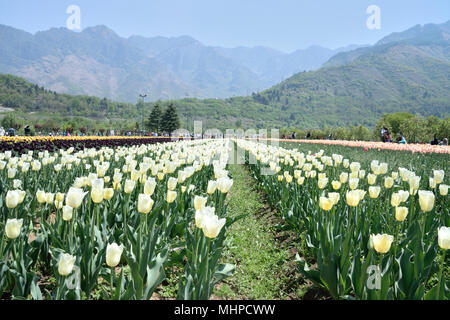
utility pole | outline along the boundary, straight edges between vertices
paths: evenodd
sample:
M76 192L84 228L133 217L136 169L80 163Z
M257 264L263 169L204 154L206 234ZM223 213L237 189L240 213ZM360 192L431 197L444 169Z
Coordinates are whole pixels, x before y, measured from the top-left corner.
M143 135L144 129L144 122L143 118L145 102L145 98L147 97L147 94L141 94L139 95L143 100L143 101L141 113L141 135Z

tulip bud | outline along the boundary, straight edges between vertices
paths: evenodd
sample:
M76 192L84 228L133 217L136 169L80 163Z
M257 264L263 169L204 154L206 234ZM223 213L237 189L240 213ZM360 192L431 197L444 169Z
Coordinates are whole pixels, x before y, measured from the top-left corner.
M66 276L70 274L71 274L72 271L76 260L76 257L69 254L65 254L65 253L61 255L60 258L58 266L58 273L62 276Z
M346 200L348 205L352 207L356 207L359 203L361 199L360 196L360 194L358 190L351 190L346 193Z
M56 192L56 197L55 199L60 202L63 202L65 197L65 194L63 193L58 192L57 194Z
M46 193L45 196L45 201L48 205L49 204L53 203L54 199L54 195L55 196L53 193Z
M149 195L141 194L139 194L138 199L138 212L141 213L148 214L151 210L154 203L154 202Z
M21 190L16 190L19 194L19 203L17 204L21 204L23 201L26 195L26 192Z
M122 253L123 253L123 245L118 246L116 243L112 243L107 245L106 256L106 262L109 267L113 268L117 266L120 262Z
M63 216L62 216L64 221L70 221L72 219L73 213L73 208L71 206L67 205L66 205L62 207L63 211Z
M379 253L387 253L390 249L392 243L394 239L393 236L385 234L378 234L376 235L371 235L373 243L374 249Z
M339 202L340 198L340 194L339 193L335 193L333 192L328 194L328 198L332 200L333 201L333 205L335 205Z
M168 180L167 186L168 184L168 190L172 190L171 191L175 190L175 189L177 185L178 180L176 178L172 177L171 176Z
M36 194L37 199L38 203L41 203L42 204L46 202L46 193L44 191L40 190L38 190Z
M205 236L209 238L216 238L225 224L226 223L226 219L224 218L219 220L217 216L215 215L211 216L207 215L205 215L202 220L202 229Z
M342 172L340 175L340 180L341 184L345 184L348 180L348 173L346 172Z
M378 198L379 194L380 194L381 188L378 186L373 186L369 187L369 192L370 198L374 199Z
M319 189L324 189L328 183L328 178L323 178L318 180L318 185Z
M396 220L401 222L405 220L408 214L408 208L406 207L396 207L395 210L395 216Z
M148 178L144 185L144 193L147 195L151 196L155 192L156 184L156 180L153 178Z
M228 193L231 188L233 184L233 180L227 177L222 177L217 180L217 189L222 193Z
M197 210L201 211L205 207L207 200L207 198L206 197L196 196L194 198L194 207L197 212Z
M14 179L13 181L13 185L14 189L20 189L22 185L22 181L18 179Z
M211 195L216 191L217 185L217 181L213 181L211 179L208 183L207 189L207 193Z
M112 198L114 194L114 189L112 188L107 188L103 190L103 197L105 200L109 200L112 199Z
M425 191L421 190L417 193L419 194L419 203L422 211L426 212L430 212L433 208L434 207L435 197L434 193L430 191Z
M15 168L9 168L8 171L8 178L13 179L15 176L17 172L17 169Z
M384 185L386 189L390 189L393 185L394 183L394 179L391 177L385 177L384 181Z
M436 183L437 184L441 184L443 181L445 173L443 170L433 170L434 175L434 179Z
M449 186L444 184L440 184L439 189L441 197L442 196L446 196L448 193Z
M358 186L359 182L359 179L357 178L350 178L349 181L349 186L351 190L355 190Z
M293 178L291 175L287 175L285 178L288 185L289 184L292 182Z
M339 190L341 187L341 182L337 181L332 181L332 183L331 183L334 190Z
M127 179L125 182L124 191L127 194L129 194L134 190L136 183L135 181Z
M398 207L401 202L402 198L401 197L398 193L393 193L391 197L391 205L394 207Z
M331 210L333 206L333 200L330 199L326 197L320 197L319 202L319 206L322 210L327 211Z
M438 244L442 249L446 250L450 249L450 227L447 227L443 226L438 229Z
M195 223L197 227L201 229L202 228L203 218L205 216L213 216L215 211L215 208L213 207L205 207L201 210L196 210L195 217Z
M20 236L21 228L23 223L23 219L8 219L5 226L5 230L6 236L10 239L15 239Z
M9 209L13 209L16 208L20 201L21 195L17 190L9 190L6 195L5 199L6 203L6 205Z
M376 178L378 177L374 174L368 174L367 180L368 178L368 184L371 185L375 184L376 182Z
M174 202L177 196L177 192L169 190L168 190L166 198L166 200L169 204L170 203Z
M75 188L71 187L68 192L66 196L66 204L72 207L73 208L78 208L81 204L83 200L83 199L88 192L83 192L83 190L78 188Z

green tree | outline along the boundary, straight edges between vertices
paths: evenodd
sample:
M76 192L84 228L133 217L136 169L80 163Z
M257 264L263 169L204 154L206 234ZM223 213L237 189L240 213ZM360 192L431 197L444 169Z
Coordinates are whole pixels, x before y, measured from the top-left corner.
M159 104L156 104L153 109L149 117L147 122L147 126L150 131L159 132L161 128L162 114L161 108L160 108Z
M180 128L180 122L175 106L171 103L166 110L162 118L161 125L161 130L169 134Z
M20 129L22 126L22 124L20 120L15 116L14 112L9 112L11 113L7 113L3 119L2 118L1 124L4 129L7 130L10 128L14 128L16 130Z

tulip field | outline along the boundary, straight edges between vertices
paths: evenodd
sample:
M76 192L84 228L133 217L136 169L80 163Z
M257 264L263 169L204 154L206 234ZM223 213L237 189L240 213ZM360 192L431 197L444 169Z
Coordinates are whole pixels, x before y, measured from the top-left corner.
M2 299L110 299L131 300L150 299L165 278L165 268L170 265L178 265L185 270L179 282L178 299L209 299L214 284L233 273L234 265L220 263L226 229L233 221L226 218L225 198L233 183L226 170L230 141L197 140L158 144L143 144L130 146L88 148L77 151L72 147L55 151L31 151L21 154L6 151L0 154L0 197L1 207L0 226L2 231L0 239L0 295Z
M333 299L393 300L416 299L449 299L450 295L448 250L450 246L449 169L448 153L423 155L399 150L365 151L361 149L330 145L284 142L279 147L251 140L233 139L170 141L135 137L68 139L4 139L0 145L0 299L65 300L152 300L167 283L167 273L178 269L174 298L184 300L206 300L211 298L218 284L235 276L237 262L224 263L224 253L231 240L228 231L246 215L229 216L227 208L233 193L233 178L228 171L236 153L242 157L259 190L267 196L267 202L283 222L276 227L297 234L302 241L291 245L303 249L294 257L300 275L328 293Z
M367 157L361 149L344 151L359 158L347 158L347 154L339 154L331 147L328 154L318 146L315 151L298 151L299 144L285 143L285 148L249 141L237 140L238 147L245 151L246 162L262 190L267 193L270 204L279 209L283 218L285 230L294 230L302 235L309 252L296 258L302 275L327 291L334 299L446 299L450 297L449 261L445 254L450 247L450 222L448 194L448 179L445 175L449 168L448 157L440 154L436 161L430 162L431 157L412 159L411 153L395 154L390 150L387 162L381 162L376 159L360 159ZM397 161L408 167L392 166ZM302 145L302 149L309 149L310 145Z

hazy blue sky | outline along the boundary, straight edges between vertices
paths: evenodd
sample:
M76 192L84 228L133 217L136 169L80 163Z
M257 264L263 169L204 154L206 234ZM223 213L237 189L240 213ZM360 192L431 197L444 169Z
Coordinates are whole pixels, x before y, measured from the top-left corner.
M333 48L354 43L359 44L373 43L391 32L402 31L417 24L432 23L440 23L450 20L450 0L444 0L271 0L108 0L41 0L37 1L23 0L0 0L0 23L12 26L33 33L55 27L65 27L68 16L66 10L69 5L78 5L81 9L81 28L103 24L113 29L121 36L127 37L134 34L149 36L170 36L189 35L207 45L230 47L263 45L285 51L290 51L314 45L320 45ZM368 5L378 5L381 10L381 30L369 30L366 26L366 21L369 16L366 12Z

